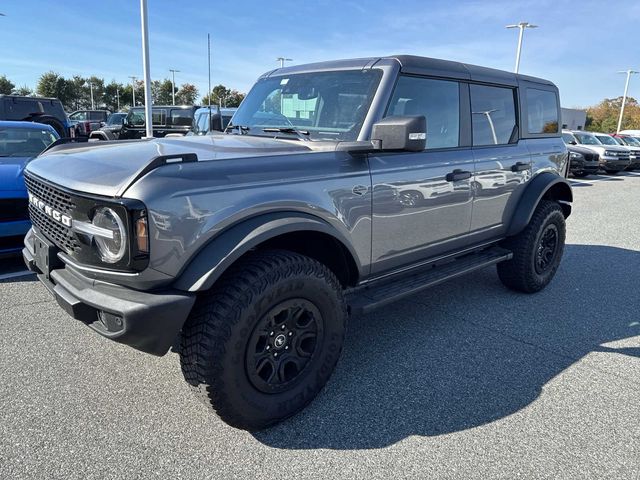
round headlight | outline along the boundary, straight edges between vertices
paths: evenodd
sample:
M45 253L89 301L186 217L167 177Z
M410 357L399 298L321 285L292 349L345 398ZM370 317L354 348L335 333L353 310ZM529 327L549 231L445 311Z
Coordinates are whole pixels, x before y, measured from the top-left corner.
M109 208L101 207L95 213L92 222L96 227L101 227L111 234L102 236L96 235L94 238L102 260L108 263L115 263L121 260L125 256L127 242L126 231L122 221L115 211Z
M574 152L571 152L570 154L570 158L573 159L577 159L575 160L582 158L583 156L582 154Z

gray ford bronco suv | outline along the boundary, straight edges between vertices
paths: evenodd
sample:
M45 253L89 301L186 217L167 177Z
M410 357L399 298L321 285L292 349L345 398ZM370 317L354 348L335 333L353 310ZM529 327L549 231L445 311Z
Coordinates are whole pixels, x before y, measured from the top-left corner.
M255 431L297 413L317 395L334 369L342 348L346 320L446 280L494 264L505 286L524 293L538 292L551 281L560 263L565 239L565 219L571 212L572 191L565 178L568 158L559 128L558 89L549 81L461 63L411 56L394 56L329 62L277 69L259 78L223 133L192 137L58 145L29 163L25 174L33 227L25 239L24 260L67 313L105 337L155 355L178 351L186 383L228 424Z

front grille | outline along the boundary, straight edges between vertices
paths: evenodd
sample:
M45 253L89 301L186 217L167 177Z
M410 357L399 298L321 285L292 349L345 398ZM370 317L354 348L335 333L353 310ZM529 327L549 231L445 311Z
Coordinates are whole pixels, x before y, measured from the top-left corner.
M30 204L28 205L29 215L33 224L50 240L59 248L69 254L76 252L81 247L73 232L66 226L54 220L42 211ZM66 215L73 216L76 205L71 195L36 179L25 175L25 182L29 193L33 195L54 209Z
M10 199L0 199L0 222L6 222L22 220L26 220L29 218L28 205L27 199L21 198L14 198Z
M598 160L598 154L592 153L585 153L584 156L586 161L593 161Z

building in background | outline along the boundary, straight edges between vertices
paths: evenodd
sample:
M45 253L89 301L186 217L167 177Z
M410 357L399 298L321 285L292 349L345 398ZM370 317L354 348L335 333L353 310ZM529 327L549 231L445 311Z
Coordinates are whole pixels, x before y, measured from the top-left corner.
M562 129L577 130L583 130L585 126L586 120L586 111L584 110L577 109L561 108L562 124Z

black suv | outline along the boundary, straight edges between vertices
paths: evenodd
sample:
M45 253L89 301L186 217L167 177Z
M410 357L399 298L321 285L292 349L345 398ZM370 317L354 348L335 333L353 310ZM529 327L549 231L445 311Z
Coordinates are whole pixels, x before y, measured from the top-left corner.
M163 137L169 134L180 134L185 135L191 128L195 111L201 107L195 106L157 106L153 105L152 110L153 133L154 137ZM121 129L119 139L139 139L145 136L145 107L135 107L130 110Z
M72 137L76 134L74 124L70 122L59 99L42 97L30 97L11 95L0 95L0 120L21 121L26 121L39 123L49 125L54 128L60 137Z

